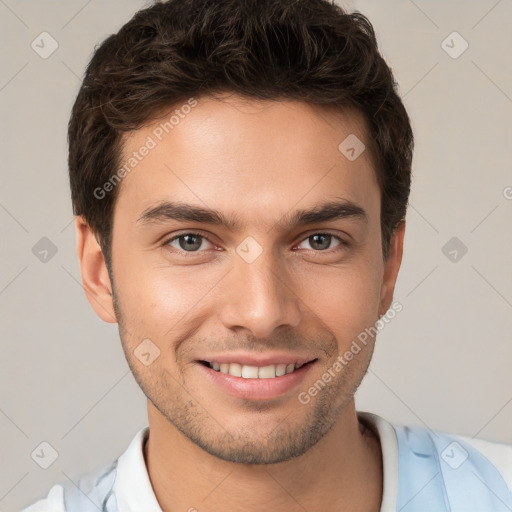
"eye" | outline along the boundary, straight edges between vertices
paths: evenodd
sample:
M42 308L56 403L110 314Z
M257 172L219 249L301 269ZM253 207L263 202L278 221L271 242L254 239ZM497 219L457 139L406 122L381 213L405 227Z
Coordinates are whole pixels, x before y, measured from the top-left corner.
M205 251L200 251L204 240L211 245L213 245L207 237L199 233L191 232L187 232L177 235L176 235L164 242L163 245L172 247L179 252L194 253ZM301 243L308 241L315 252L326 252L330 247L333 240L334 239L338 240L338 244L332 252L336 252L348 246L348 243L339 237L329 233L314 233L303 240ZM172 244L177 242L178 246Z
M344 240L337 236L327 233L314 233L303 240L302 244L306 241L310 241L310 243L313 249L318 252L326 251L330 246L333 239L337 239L340 243L336 247L338 248L334 252L348 245Z
M165 242L163 246L170 246L182 251L189 252L198 252L198 249L201 247L203 239L204 240L211 244L211 243L205 236L198 233L188 232L173 237ZM179 247L174 246L171 244L175 241L178 241Z

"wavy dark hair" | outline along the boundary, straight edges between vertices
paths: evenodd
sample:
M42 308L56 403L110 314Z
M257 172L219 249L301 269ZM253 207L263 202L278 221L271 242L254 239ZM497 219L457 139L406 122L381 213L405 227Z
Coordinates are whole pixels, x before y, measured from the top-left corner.
M115 34L111 35L95 48L73 108L68 128L70 184L74 215L83 215L99 241L108 268L111 273L112 226L114 206L119 186L99 200L94 191L107 182L119 169L125 132L138 129L191 98L226 92L236 93L251 98L272 100L291 99L341 110L351 106L363 114L369 131L368 143L381 193L381 223L383 260L387 259L391 235L405 216L410 192L413 136L407 112L396 90L397 86L391 70L379 52L373 27L368 19L360 12L348 13L339 6L326 0L170 0L156 3L139 11Z

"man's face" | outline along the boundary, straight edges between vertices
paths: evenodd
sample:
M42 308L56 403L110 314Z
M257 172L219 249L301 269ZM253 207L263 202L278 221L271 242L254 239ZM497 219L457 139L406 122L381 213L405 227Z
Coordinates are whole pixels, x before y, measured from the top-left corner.
M151 139L157 143L122 181L114 213L112 256L115 308L125 355L138 384L159 413L191 440L211 454L226 460L248 463L279 462L303 454L329 431L352 398L369 365L374 345L372 338L352 360L323 387L306 405L298 400L299 393L308 391L350 347L353 340L387 310L390 298L381 251L380 193L368 149L352 162L337 148L350 133L366 141L364 122L359 114L333 114L296 101L246 103L236 96L221 101L200 97L197 104L161 141L154 135L160 121L135 132L125 140L123 163ZM225 367L236 376L229 376L206 366L204 362L256 362L255 366L311 361L298 371L276 377L246 380L237 376L237 366ZM216 211L237 222L237 228L216 224L147 213L167 201ZM351 215L341 215L338 219L294 225L295 211L320 208L331 201L352 206ZM271 367L260 374L272 375Z

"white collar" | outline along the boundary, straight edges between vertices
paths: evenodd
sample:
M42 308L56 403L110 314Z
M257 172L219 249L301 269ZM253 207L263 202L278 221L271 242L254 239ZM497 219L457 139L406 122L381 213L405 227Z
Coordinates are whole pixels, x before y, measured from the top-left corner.
M367 412L357 411L358 418L366 420L375 433L379 436L383 463L383 493L380 512L395 512L396 508L398 493L398 440L393 425L381 417L375 414Z
M149 435L149 426L146 426L137 432L124 453L118 458L117 473L113 488L116 499L119 512L162 512L153 490L144 459L144 444Z

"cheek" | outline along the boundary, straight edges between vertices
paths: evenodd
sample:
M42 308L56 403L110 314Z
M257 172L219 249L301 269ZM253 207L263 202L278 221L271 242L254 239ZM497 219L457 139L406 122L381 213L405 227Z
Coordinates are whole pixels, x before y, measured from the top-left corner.
M378 318L380 299L380 290L382 275L382 270L378 263L370 255L366 260L362 258L355 264L344 267L324 269L322 271L305 274L302 279L302 291L301 298L308 307L327 328L334 333L339 342L344 345L348 344L368 327L374 325Z
M139 254L126 252L126 257L115 262L116 269L115 282L123 317L131 332L136 331L138 337L148 337L157 340L172 340L184 335L191 325L191 318L196 329L199 317L211 302L210 296L214 296L215 288L226 271L218 266L172 266L162 258L156 264L153 258L143 253Z

